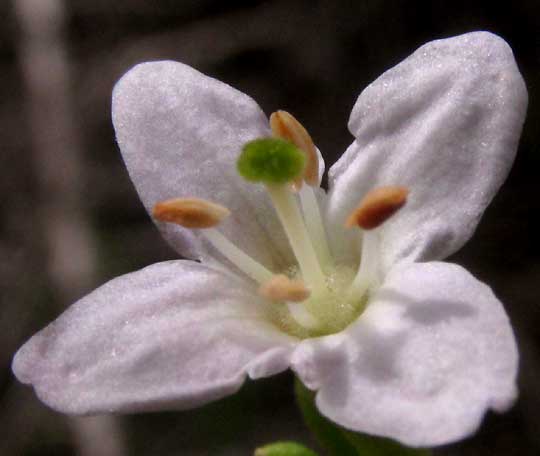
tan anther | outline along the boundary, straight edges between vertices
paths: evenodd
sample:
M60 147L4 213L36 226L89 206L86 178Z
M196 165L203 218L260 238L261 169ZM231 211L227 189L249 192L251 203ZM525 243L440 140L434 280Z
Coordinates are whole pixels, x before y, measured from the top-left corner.
M309 186L316 186L319 184L318 180L319 168L317 151L310 135L298 120L288 112L280 110L273 113L270 117L270 126L274 136L290 141L305 153L306 159L306 166L304 172L303 179ZM301 188L302 182L302 178L294 182L297 189Z
M282 274L273 276L270 280L259 287L259 294L269 299L276 301L283 301L300 302L306 300L310 295L310 291L305 286L303 282L298 280L293 280Z
M380 226L401 208L406 202L409 191L406 187L392 186L374 188L362 199L360 203L347 219L345 225L348 228L358 226L366 230L374 229Z
M187 228L208 228L216 226L226 217L230 214L229 210L223 206L212 202L197 198L176 198L157 203L153 209L153 217L160 221L174 223Z

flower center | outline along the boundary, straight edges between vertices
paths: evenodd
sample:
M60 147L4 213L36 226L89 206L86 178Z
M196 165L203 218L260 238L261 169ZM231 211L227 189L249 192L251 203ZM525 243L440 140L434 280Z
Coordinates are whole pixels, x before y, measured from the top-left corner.
M352 266L342 264L330 265L325 269L324 288L324 293L312 295L301 303L295 302L288 302L271 307L270 317L283 331L300 338L315 337L338 332L344 329L360 315L367 305L367 293L361 296L349 294L350 286L356 274L356 270ZM292 267L286 272L294 277L302 277L297 267Z
M267 312L270 320L284 332L300 338L314 337L339 332L355 320L367 306L370 288L376 281L379 242L377 228L406 202L407 190L399 187L383 187L370 192L346 221L346 227L359 227L363 229L360 267L337 263L332 257L319 205L313 187L318 185L318 156L311 137L294 117L282 110L271 115L270 124L275 138L263 138L247 143L243 148L237 163L238 173L247 180L264 185L272 201L297 261L284 271L270 271L232 243L215 228L231 213L224 206L195 198L178 198L158 203L152 213L157 220L179 224L187 228L196 229L224 256L249 277L259 284L259 293L267 299Z

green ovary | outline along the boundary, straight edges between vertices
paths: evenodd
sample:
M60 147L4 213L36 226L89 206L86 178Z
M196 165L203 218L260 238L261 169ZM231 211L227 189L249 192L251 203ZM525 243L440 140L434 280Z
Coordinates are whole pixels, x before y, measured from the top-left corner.
M326 293L314 296L301 303L318 321L317 328L307 328L301 325L292 317L286 304L277 302L271 310L271 318L281 330L291 335L302 339L312 337L322 336L339 332L355 321L365 308L367 303L367 293L362 296L351 297L348 291L356 273L353 267L345 265L336 265L325 269L326 285ZM283 272L293 279L301 278L298 268L294 266Z

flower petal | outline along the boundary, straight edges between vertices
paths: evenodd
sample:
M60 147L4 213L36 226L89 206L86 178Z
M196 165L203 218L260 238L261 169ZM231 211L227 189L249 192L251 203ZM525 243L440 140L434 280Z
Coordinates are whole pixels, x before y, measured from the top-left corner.
M402 258L429 260L444 258L459 249L473 233L481 215L506 177L513 161L527 105L527 92L510 48L503 40L488 32L476 32L452 38L427 43L400 64L385 73L361 93L352 112L348 127L356 139L343 156L331 169L329 175L330 187L329 218L341 225L363 195L373 188L385 185L407 186L411 190L407 206L382 228L384 250L382 254L383 270Z
M342 333L324 338L303 341L292 356L292 366L307 387L318 390L316 402L320 411L330 419L349 429L392 438L411 446L434 446L458 440L475 431L487 409L504 411L512 404L516 394L516 379L518 364L518 353L510 324L502 306L490 289L457 265L435 262L402 264L392 270L361 318Z
M175 261L155 264L140 271L117 278L101 287L72 306L54 322L30 339L17 353L13 362L13 371L21 382L32 384L41 400L56 410L73 414L168 409L183 409L197 406L233 393L239 389L248 373L253 378L271 375L287 368L290 348L295 340L278 331L264 320L264 304L244 281L191 261Z
M129 71L116 85L113 94L112 114L118 142L131 177L148 212L157 202L175 197L197 197L211 200L227 207L233 213L220 227L224 234L239 247L269 267L288 265L293 258L288 243L262 186L245 182L236 172L236 160L244 144L254 138L270 135L268 120L257 104L248 96L219 81L204 75L186 65L176 62L164 61L139 64ZM199 259L212 251L210 246L202 242L197 233L175 225L158 223L165 237L182 256Z

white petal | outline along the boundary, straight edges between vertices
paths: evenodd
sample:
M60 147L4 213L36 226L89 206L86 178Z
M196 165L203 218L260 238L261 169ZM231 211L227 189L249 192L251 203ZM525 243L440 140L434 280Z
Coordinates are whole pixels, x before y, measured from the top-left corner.
M13 362L13 371L21 382L32 384L41 400L55 409L66 413L83 414L113 411L129 411L190 408L232 394L240 388L247 374L255 378L270 375L287 368L290 348L294 340L279 332L264 320L264 305L242 280L190 261L177 261L156 264L140 271L117 278L101 287L72 306L54 322L30 339L17 353Z
M236 172L236 160L244 143L258 137L271 135L266 117L257 104L248 96L219 81L206 76L186 65L177 62L165 61L144 63L131 69L116 85L113 94L113 120L119 145L132 179L148 211L159 201L175 197L197 197L212 200L229 208L233 214L219 227L229 239L268 267L289 265L292 257L287 241L262 186L245 182ZM211 247L201 242L196 233L170 224L159 224L164 235L182 256L197 258L207 255Z
M325 162L321 152L320 151L316 146L316 150L318 158L318 184L320 187L325 170Z
M475 431L487 409L504 411L512 404L516 394L516 378L518 366L518 355L514 336L504 309L490 289L457 265L433 262L402 265L392 270L361 318L342 333L324 338L302 341L293 356L291 365L307 386L318 391L316 400L319 410L330 419L349 429L392 438L411 446L434 446L458 440Z
M408 205L382 228L383 242L382 262L385 270L401 258L429 260L444 258L459 249L472 234L482 213L506 177L514 158L527 104L527 93L510 48L503 40L488 32L476 32L448 39L430 42L420 48L403 62L385 73L361 93L352 112L348 127L357 139L329 172L330 189L329 218L340 225L368 190L381 185L402 185L411 189Z

